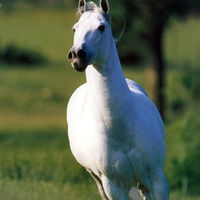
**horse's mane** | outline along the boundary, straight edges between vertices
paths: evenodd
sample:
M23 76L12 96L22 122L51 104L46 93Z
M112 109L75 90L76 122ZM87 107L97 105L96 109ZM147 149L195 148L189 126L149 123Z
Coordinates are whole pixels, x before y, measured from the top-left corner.
M105 12L93 2L87 2L85 6L81 7L78 8L77 15L79 17L85 12L94 11L92 12L97 12L101 14L105 17L108 22L110 22L110 16L109 14Z

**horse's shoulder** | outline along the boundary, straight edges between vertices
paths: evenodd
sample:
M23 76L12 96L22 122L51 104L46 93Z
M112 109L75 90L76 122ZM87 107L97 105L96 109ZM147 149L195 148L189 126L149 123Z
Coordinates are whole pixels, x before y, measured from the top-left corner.
M79 99L79 100L85 97L85 96L87 92L87 84L85 83L80 86L75 90L70 98L69 103L70 103Z
M68 119L71 116L77 115L82 109L84 102L85 99L87 95L87 87L86 83L82 85L77 88L74 92L70 98L68 104L67 109Z

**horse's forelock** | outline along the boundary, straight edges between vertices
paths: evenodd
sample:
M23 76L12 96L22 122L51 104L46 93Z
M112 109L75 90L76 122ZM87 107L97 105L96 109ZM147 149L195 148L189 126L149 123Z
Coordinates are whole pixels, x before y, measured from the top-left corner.
M101 14L105 17L108 22L110 22L110 18L109 14L105 12L93 2L87 2L85 6L81 7L78 8L78 10L77 14L79 17L85 12L94 11L92 12L97 12Z

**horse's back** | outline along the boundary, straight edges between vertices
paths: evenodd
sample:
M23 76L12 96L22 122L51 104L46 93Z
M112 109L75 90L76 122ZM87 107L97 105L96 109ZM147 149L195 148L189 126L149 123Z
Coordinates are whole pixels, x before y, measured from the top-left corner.
M126 78L126 81L129 88L132 92L141 93L147 96L148 96L148 95L144 89L136 82L132 80Z
M145 90L136 82L129 79L126 79L126 81L130 91L131 91L133 97L132 98L134 102L135 106L134 106L135 108L133 109L137 110L138 115L140 112L141 114L144 118L146 120L149 122L154 123L154 125L158 125L160 130L157 131L162 133L161 134L163 137L164 135L164 124L162 119L157 108L150 98L149 97Z

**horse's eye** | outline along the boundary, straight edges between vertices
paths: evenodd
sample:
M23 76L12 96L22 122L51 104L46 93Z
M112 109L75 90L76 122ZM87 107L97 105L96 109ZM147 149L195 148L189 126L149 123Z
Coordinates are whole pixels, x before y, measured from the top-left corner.
M76 31L74 27L72 27L72 31L75 32Z
M105 29L105 25L101 25L98 27L98 31L99 29L102 33Z

